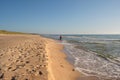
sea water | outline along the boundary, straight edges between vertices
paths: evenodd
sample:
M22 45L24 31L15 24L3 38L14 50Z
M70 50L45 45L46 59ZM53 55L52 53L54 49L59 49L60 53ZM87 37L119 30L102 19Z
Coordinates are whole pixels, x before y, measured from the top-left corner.
M63 38L62 41L60 41L64 46L66 54L67 54L67 59L74 65L75 69L81 72L86 75L91 76L98 76L101 80L108 79L116 80L120 80L120 35L63 35L62 38ZM48 36L55 39L59 39L59 35L50 35Z

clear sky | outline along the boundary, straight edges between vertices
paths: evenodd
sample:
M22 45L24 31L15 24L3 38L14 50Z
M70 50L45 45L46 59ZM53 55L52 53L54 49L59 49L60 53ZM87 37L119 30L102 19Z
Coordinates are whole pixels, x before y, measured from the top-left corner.
M55 33L62 34L60 33L69 34L120 34L120 0L0 0L0 29L8 30L13 31L29 32L36 33L57 34Z

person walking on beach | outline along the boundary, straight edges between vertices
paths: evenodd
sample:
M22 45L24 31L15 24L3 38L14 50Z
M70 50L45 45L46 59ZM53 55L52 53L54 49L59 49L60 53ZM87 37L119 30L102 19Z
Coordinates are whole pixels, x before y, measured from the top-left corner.
M62 40L62 36L60 34L59 40Z

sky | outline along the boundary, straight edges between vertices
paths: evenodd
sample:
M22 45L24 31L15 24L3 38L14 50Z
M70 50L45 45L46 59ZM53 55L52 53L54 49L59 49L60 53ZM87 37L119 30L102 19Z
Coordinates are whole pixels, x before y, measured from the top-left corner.
M3 30L15 31L24 32L34 33L47 34L120 34L120 0L0 0L0 29Z

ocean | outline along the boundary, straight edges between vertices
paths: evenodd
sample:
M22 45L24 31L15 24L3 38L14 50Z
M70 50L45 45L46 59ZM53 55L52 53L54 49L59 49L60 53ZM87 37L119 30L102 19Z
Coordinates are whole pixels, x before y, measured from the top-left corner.
M62 35L62 41L59 41L60 43L64 45L64 50L67 56L67 60L72 64L74 65L75 69L79 71L88 76L96 76L100 78L102 80L110 79L113 80L119 80L120 78L120 35ZM54 39L59 40L59 35L43 35L45 36Z

